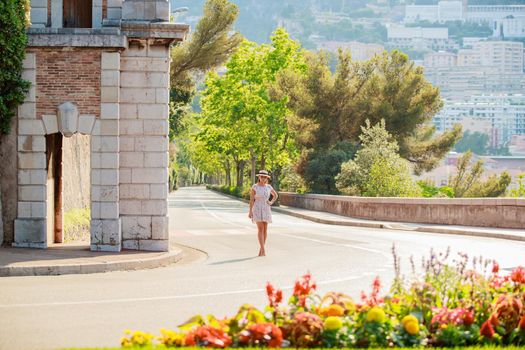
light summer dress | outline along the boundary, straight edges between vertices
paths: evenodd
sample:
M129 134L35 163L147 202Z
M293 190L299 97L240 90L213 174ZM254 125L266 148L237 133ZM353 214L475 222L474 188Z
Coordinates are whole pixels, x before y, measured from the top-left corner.
M269 204L269 199L271 194L272 186L270 185L266 185L262 186L256 184L251 187L255 192L255 199L252 210L253 215L252 220L254 222L264 222L271 223L272 221L271 208Z

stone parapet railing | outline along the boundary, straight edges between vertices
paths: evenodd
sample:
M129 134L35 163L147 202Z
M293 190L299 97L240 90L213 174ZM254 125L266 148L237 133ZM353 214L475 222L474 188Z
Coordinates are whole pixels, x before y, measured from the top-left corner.
M332 213L362 219L435 224L461 225L470 226L525 229L525 199L497 198L470 198L458 199L426 198L385 198L311 194L300 194L285 192L280 192L280 201L282 205Z

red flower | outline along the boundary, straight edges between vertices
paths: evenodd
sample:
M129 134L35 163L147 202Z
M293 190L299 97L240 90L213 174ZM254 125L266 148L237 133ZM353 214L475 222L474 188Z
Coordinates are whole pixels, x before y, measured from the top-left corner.
M311 292L317 288L316 284L311 282L311 274L307 273L295 282L293 294L295 296L298 298L299 304L302 308L306 306L306 299Z
M361 298L364 304L365 304L372 307L382 303L383 302L383 298L379 298L378 296L380 291L381 285L381 283L379 277L376 277L373 282L372 287L372 291L369 297L362 291L361 292Z
M221 329L206 325L196 328L187 334L185 341L185 345L190 346L199 346L217 348L225 348L230 346L232 342L231 338L226 332Z
M525 268L521 266L519 266L512 271L511 276L510 276L512 281L519 284L525 284Z
M499 271L499 264L495 261L493 261L493 265L492 272L493 274L497 274Z
M494 336L495 332L493 327L491 323L489 320L486 320L482 325L480 329L480 334L490 339L491 338Z
M283 297L282 290L278 289L276 289L269 283L267 283L266 290L269 302L270 307L274 308L278 306L278 304L282 301Z
M242 332L239 337L239 342L244 345L256 347L265 346L272 348L277 348L281 347L283 339L283 335L281 329L277 326L272 323L261 323L257 324L253 324L248 327L248 329Z
M523 315L518 325L519 329L525 331L525 315Z
M471 326L474 322L474 316L473 312L469 311L468 311L464 313L463 318L463 324L467 326Z

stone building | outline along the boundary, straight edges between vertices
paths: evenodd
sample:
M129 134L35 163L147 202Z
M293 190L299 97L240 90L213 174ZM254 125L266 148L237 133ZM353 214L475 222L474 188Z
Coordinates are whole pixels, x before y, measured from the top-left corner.
M87 137L86 149L80 151L90 162L90 184L86 185L90 193L91 222L90 241L91 250L118 251L125 249L168 251L169 245L167 208L168 184L168 134L170 45L184 40L189 26L170 22L170 5L168 0L31 0L31 26L23 76L33 84L25 102L18 108L18 118L14 120L12 132L2 146L2 162L11 162L2 171L2 189L4 242L17 247L45 248L62 240L64 182L61 175L68 169L62 159L63 149L71 136L81 134Z

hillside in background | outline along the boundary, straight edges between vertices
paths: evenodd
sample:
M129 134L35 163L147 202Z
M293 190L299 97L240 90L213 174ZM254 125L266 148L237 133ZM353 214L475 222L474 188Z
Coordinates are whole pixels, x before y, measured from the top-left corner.
M242 33L248 39L259 43L267 42L270 34L278 25L284 26L294 37L302 42L307 47L314 48L314 44L308 41L312 34L324 37L328 40L359 40L365 42L380 42L385 39L386 31L378 25L374 28L367 28L361 24L355 23L350 19L365 18L376 18L379 25L380 13L384 15L388 10L389 0L265 0L231 0L240 7L240 15L235 28ZM189 8L187 15L181 19L193 26L197 23L198 18L202 13L203 0L177 0L172 2L172 8L185 6ZM323 23L316 22L317 17L326 14L334 14L334 18L329 18ZM343 22L338 22L343 15Z

